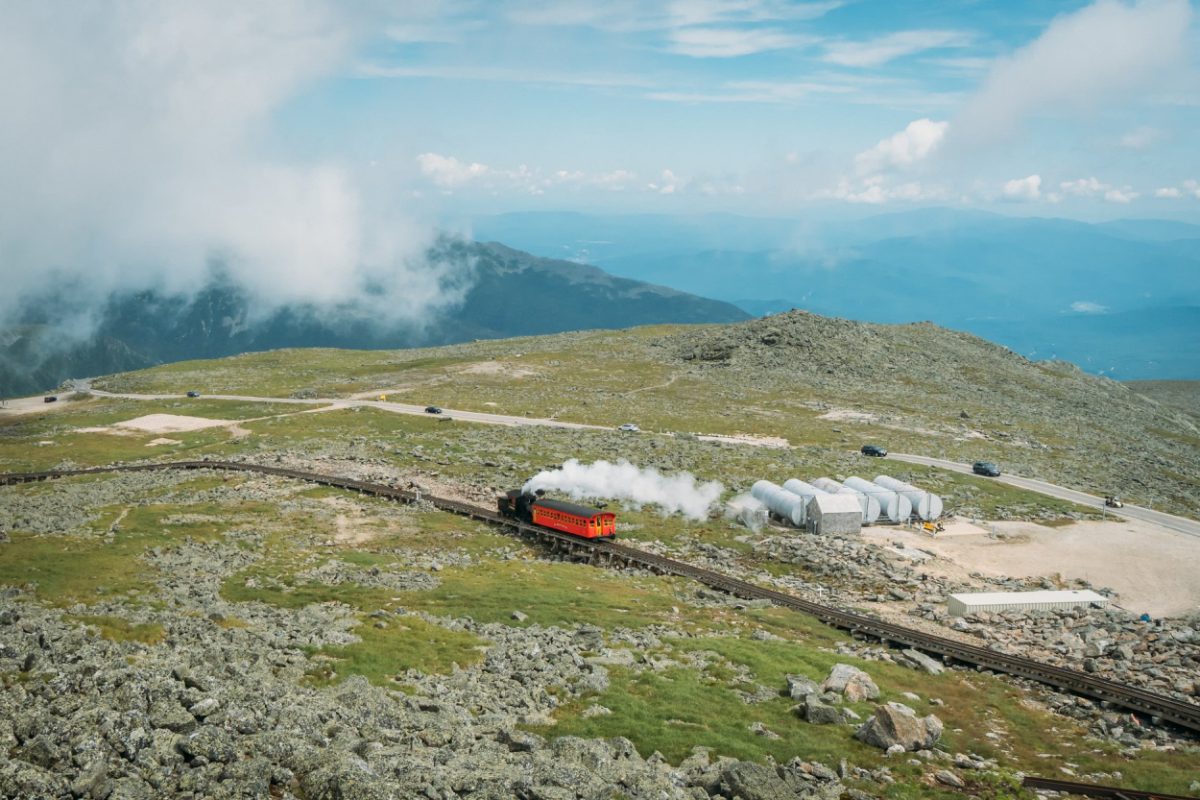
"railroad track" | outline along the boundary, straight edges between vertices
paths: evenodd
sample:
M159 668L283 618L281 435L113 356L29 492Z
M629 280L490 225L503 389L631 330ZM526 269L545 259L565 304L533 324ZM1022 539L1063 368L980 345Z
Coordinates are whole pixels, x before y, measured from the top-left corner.
M0 474L0 485L34 482L63 477L114 472L205 469L256 473L290 478L408 503L424 500L439 509L508 528L570 551L587 550L594 560L636 565L656 572L693 579L708 586L745 599L764 599L779 606L807 614L833 626L853 633L869 636L890 644L901 645L985 669L1025 678L1104 702L1200 733L1200 705L1023 657L1006 654L817 603L610 540L589 540L521 523L484 508L374 482L251 463L215 461L181 461L30 473Z
M1046 790L1105 800L1198 800L1193 797L1155 792L1147 792L1100 785L1078 783L1028 776L1023 779L1022 786L1029 789Z

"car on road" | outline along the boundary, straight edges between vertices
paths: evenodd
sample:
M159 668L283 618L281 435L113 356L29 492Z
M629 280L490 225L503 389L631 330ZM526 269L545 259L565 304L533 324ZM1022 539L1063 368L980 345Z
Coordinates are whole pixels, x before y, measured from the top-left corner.
M640 432L639 426L633 423L626 423L619 426L617 430L624 432Z
M50 396L44 396L44 403L52 403L58 400L57 396L52 395Z
M186 396L189 398L199 398L200 394L198 391L192 390L191 391L187 391Z
M430 405L425 408L425 413L434 414L443 414L443 409L439 407Z
M861 447L860 451L863 455L875 457L885 457L888 453L887 449L881 446L873 444L868 444Z
M994 462L986 461L976 461L972 466L972 471L976 474L991 477L998 477L1001 473L999 468Z

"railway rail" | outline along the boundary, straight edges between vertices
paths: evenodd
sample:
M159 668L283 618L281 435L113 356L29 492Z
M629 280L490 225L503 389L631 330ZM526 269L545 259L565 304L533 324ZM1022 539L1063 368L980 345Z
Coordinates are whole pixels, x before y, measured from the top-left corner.
M245 462L209 461L179 461L28 473L0 474L0 485L35 482L57 478L101 473L202 469L247 472L290 478L408 503L425 501L440 509L513 530L524 536L535 538L567 553L586 553L590 562L639 566L655 572L688 578L744 599L765 599L776 605L813 616L831 626L888 643L910 647L951 660L1002 673L1025 678L1117 706L1200 734L1200 705L1072 670L934 635L860 614L821 604L609 540L590 540L519 522L477 506L368 481Z
M1022 786L1029 789L1040 790L1047 790L1104 800L1198 800L1194 797L1154 792L1148 792L1101 785L1079 783L1028 776L1023 779Z

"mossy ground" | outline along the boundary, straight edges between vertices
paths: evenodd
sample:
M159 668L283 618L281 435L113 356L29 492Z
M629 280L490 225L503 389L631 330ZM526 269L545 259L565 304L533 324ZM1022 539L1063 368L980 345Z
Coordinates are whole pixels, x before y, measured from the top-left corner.
M189 474L185 480L156 489L126 514L115 534L106 534L117 507L108 508L79 530L41 535L14 530L13 541L0 548L0 583L20 585L37 579L37 600L61 606L100 599L137 606L139 620L156 611L163 621L134 622L108 610L102 615L73 612L75 620L113 639L155 645L169 625L170 608L156 596L156 574L140 557L149 547L169 548L185 541L231 541L256 553L256 563L226 579L221 594L231 602L260 601L284 608L336 601L357 609L359 643L311 650L307 682L318 686L354 675L403 691L395 676L410 668L433 674L476 663L488 643L475 635L452 630L406 611L514 625L598 625L608 631L654 625L679 632L646 656L678 661L666 670L611 667L609 690L564 706L546 735L627 736L646 754L658 750L674 761L698 745L713 747L715 754L754 759L803 757L834 763L843 757L863 766L887 763L901 780L888 791L895 798L939 796L918 781L919 768L888 760L852 739L850 726L813 726L798 720L782 693L787 672L822 679L834 662L848 662L869 670L889 700L911 691L922 699L906 701L921 713L936 713L946 722L945 747L998 758L1007 769L1046 773L1070 764L1077 773L1120 768L1127 784L1181 793L1192 776L1196 753L1147 753L1125 760L1109 746L1085 738L1080 727L1029 704L1020 690L997 678L965 671L933 677L885 663L864 661L834 652L846 636L802 615L771 608L698 607L690 601L697 587L679 579L629 575L577 564L536 561L537 551L473 521L345 494L364 513L371 535L367 541L330 544L336 491L268 480L273 499L231 497L246 478ZM364 567L405 568L416 558L450 551L471 558L471 564L440 569L437 589L407 592L307 583L299 575L331 557ZM741 675L781 693L760 703L745 704L736 692L750 688ZM782 738L775 740L753 734L748 726L759 721ZM587 718L581 712L594 702L608 707L613 714ZM215 621L223 627L244 627L249 614ZM688 536L689 524L675 520L670 535ZM1 492L46 492L42 486L6 487ZM689 657L709 652L704 668L689 666ZM1005 796L1000 788L980 787L981 796ZM763 641L750 635L760 629L780 639ZM380 628L371 611L389 609ZM529 615L523 623L511 619L514 609ZM72 479L84 484L118 477ZM246 587L247 577L259 579L259 588Z
M140 555L184 540L221 541L234 529L259 531L261 539L232 538L259 559L224 582L221 596L232 602L264 602L284 609L335 601L356 609L362 643L313 651L310 682L332 682L356 673L384 686L407 667L436 673L475 662L486 642L411 615L389 614L386 627L376 628L371 611L400 609L514 625L599 625L608 631L662 624L688 636L667 638L657 657L685 660L702 649L718 656L708 668L612 669L609 691L564 707L547 734L627 735L645 755L657 749L673 760L702 743L725 755L885 763L850 737L850 727L813 727L797 719L783 696L748 705L736 694L739 671L781 692L788 671L822 678L835 660L858 664L874 675L888 699L914 691L917 711L937 713L947 723L946 747L998 758L1009 769L1052 775L1063 765L1079 774L1120 769L1126 785L1183 793L1193 776L1197 753L1146 752L1129 759L1086 737L1078 726L1029 704L1024 693L996 677L958 672L938 677L834 654L844 636L800 615L775 609L698 608L690 601L694 587L683 580L618 574L580 565L535 561L536 552L480 525L437 512L402 511L384 502L306 486L281 492L287 501L188 501L238 484L228 477L195 476L139 506L102 507L84 529L51 536L16 530L0 549L0 585L37 584L36 599L57 606L117 600L167 613L155 594L157 574ZM81 400L55 412L0 418L0 471L137 460L238 456L265 460L289 451L381 463L403 472L488 488L508 488L565 459L627 458L642 466L687 470L742 492L757 478L874 476L881 465L855 454L860 443L877 440L893 449L968 460L984 457L1066 475L1087 489L1093 474L1074 449L1083 433L1055 419L1000 414L986 396L969 403L937 396L921 386L869 388L845 397L802 386L747 386L647 357L655 339L675 329L649 328L469 345L428 351L284 351L173 365L113 378L105 386L118 391L224 393L284 397L303 387L329 397L371 390L403 402L606 424L634 421L653 434L496 427L358 409L306 413L294 405L192 400ZM1084 510L980 478L888 462L888 472L930 488L962 507L1055 520ZM299 575L333 557L356 565L403 568L413 556L444 553L449 547L472 561L438 571L438 589L408 592L306 582ZM711 543L751 557L740 530L716 519L697 524L632 509L621 513L623 539ZM75 432L153 412L242 420L248 436L220 428L168 435L181 444L149 448L153 434L121 436ZM691 431L785 436L794 447L775 449L729 445L664 435ZM329 544L338 498L349 498L362 512L366 542ZM157 632L117 616L78 614L79 620L113 639L153 642ZM938 796L914 780L919 768L889 760L901 781L887 791L894 799ZM821 418L829 405L877 413L887 424ZM990 441L954 439L963 413L989 430ZM1101 443L1087 458L1121 460L1128 440ZM586 718L581 711L595 701L613 710L611 715ZM775 741L749 732L757 721L783 737ZM33 494L56 491L45 484L0 489ZM971 786L981 796L1004 796L1005 787ZM216 622L228 628L249 624L236 615ZM750 639L761 628L784 641ZM1036 439L1044 450L1014 443L1020 437ZM516 609L529 616L523 624L510 619Z

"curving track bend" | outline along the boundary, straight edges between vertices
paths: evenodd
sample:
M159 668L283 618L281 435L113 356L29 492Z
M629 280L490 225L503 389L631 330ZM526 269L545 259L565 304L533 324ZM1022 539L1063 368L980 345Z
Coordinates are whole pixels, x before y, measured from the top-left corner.
M275 475L348 490L407 503L425 501L442 510L513 529L519 533L571 549L590 550L593 560L635 565L660 573L685 577L745 599L765 599L776 605L810 615L832 626L890 643L911 647L955 661L1040 682L1062 690L1096 699L1200 733L1200 705L1075 671L941 637L855 613L817 603L616 542L588 540L510 520L489 509L427 495L421 495L389 485L253 463L213 461L181 461L30 473L0 474L0 485L24 483L70 476L114 472L209 469Z

